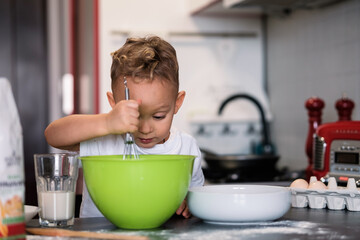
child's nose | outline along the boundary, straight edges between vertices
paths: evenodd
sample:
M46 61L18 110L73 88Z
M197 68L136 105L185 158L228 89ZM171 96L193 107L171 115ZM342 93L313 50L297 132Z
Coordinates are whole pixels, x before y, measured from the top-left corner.
M152 128L150 123L148 121L144 120L140 120L139 128L138 131L144 134L148 134L148 133L152 132Z

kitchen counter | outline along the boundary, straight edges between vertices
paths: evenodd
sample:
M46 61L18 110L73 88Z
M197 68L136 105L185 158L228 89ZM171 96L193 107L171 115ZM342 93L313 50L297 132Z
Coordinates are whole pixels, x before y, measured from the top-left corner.
M71 230L84 231L92 231L109 232L124 235L137 235L146 236L152 240L164 240L171 239L175 240L202 239L210 240L229 239L243 239L247 240L258 239L274 240L289 239L324 239L328 240L335 239L359 239L360 233L360 212L353 212L345 210L336 211L325 209L295 208L291 208L281 219L270 222L246 223L239 225L222 225L208 224L195 217L187 219L178 216L174 216L161 227L157 229L145 230L128 230L118 229L105 218L81 218L75 220L75 223ZM57 239L68 239L70 238L50 237L43 237L31 235L27 235L27 239L46 239L50 240ZM27 223L27 227L40 227L36 218Z

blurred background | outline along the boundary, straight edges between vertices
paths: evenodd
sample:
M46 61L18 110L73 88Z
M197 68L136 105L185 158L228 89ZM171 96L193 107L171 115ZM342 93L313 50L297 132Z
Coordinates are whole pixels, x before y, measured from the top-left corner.
M286 174L303 171L308 164L305 148L308 129L308 119L305 100L316 95L326 102L322 114L322 122L332 122L338 119L335 102L345 96L355 102L352 119L360 119L360 15L360 0L317 0L313 1L287 0L187 0L148 0L0 0L0 76L10 80L20 115L23 129L26 173L26 204L36 205L36 196L33 160L33 154L58 151L47 146L44 136L44 130L51 121L72 113L101 113L110 110L106 97L106 91L110 91L110 75L111 53L123 45L127 37L142 37L148 35L158 35L171 43L176 48L180 69L180 89L187 92L185 103L175 118L174 126L190 133L197 139L201 148L222 155L253 155L264 136L261 111L268 127L268 137L274 152L279 158L275 161L277 173ZM226 103L220 116L219 109L227 98L240 94L250 96L258 104L246 97L239 97ZM264 174L265 161L259 161L252 170ZM267 180L260 177L251 179L234 177L236 181ZM209 181L215 175L206 171ZM270 180L278 179L273 173ZM203 167L208 169L205 161Z

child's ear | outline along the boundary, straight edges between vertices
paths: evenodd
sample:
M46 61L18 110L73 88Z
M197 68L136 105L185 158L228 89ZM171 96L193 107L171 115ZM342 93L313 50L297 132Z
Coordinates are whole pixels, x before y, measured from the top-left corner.
M112 93L111 92L107 92L107 96L109 104L110 104L111 108L115 108L114 107L116 104Z
M177 96L177 97L175 105L175 111L174 113L176 114L182 105L183 102L186 94L185 91L180 91Z

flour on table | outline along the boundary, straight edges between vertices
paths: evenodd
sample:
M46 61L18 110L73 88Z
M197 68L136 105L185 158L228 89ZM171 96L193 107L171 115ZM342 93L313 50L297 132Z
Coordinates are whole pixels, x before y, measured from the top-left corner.
M212 223L204 228L204 225L190 226L189 229L176 231L167 229L163 230L151 230L131 232L121 232L121 234L138 235L148 236L152 240L189 240L187 239L196 240L228 240L233 239L246 240L265 239L269 240L296 239L323 239L330 240L347 239L347 237L338 233L329 226L303 221L277 221L273 222L267 222L243 224L236 226L213 225L218 229L211 230Z

